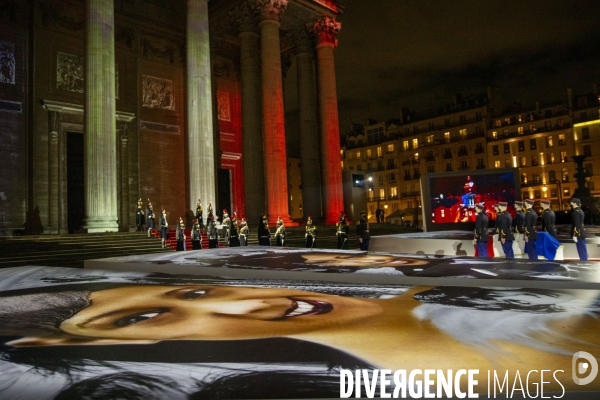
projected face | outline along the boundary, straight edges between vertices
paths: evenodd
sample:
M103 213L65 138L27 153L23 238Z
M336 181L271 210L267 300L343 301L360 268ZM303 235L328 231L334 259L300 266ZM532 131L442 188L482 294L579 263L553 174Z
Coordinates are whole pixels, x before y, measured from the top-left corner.
M92 292L90 305L62 323L59 327L67 333L98 338L131 340L136 339L164 340L175 339L225 340L289 336L320 330L357 320L381 312L379 307L373 307L370 300L335 296L297 290L242 287L191 285L187 286L131 286Z
M357 267L382 267L387 266L391 267L408 266L428 264L428 260L416 259L418 258L399 257L388 255L378 255L374 254L362 255L350 255L326 253L313 253L309 254L301 254L307 264L316 264L336 266Z

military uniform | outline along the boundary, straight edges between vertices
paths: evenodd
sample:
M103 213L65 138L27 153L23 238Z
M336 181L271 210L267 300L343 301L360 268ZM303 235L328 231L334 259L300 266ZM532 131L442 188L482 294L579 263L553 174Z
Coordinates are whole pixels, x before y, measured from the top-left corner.
M514 232L517 233L524 233L525 217L525 215L521 208L516 212L515 219L513 220L513 224ZM516 200L515 205L519 205L521 207L523 206L523 202L517 201Z
M272 245L271 244L271 239L270 241L271 236L268 225L267 217L263 214L260 220L259 221L258 232L259 245L268 246Z
M306 243L306 248L313 248L317 237L317 228L313 224L312 218L309 215L307 222L305 235Z
M209 244L209 248L218 248L219 246L219 239L218 230L216 226L216 222L213 217L213 220L212 218L209 224L207 219L207 224L209 225L208 230Z
M530 259L538 259L537 248L537 240L538 236L535 227L537 221L538 215L531 207L527 207L525 215L525 231L524 233L527 240L527 244L526 245L528 257ZM526 203L531 206L533 205L533 200L527 199Z
M275 235L276 241L276 246L280 247L284 247L285 245L285 241L286 233L284 224L280 217L279 216L277 223L277 227Z
M144 219L144 211L142 207L143 203L141 198L139 198L137 202L136 209L136 223L137 231L140 232L142 231L144 223L145 223Z
M557 232L555 226L556 216L553 210L549 208L545 208L543 211L542 220L542 230L548 233L556 239L557 237Z
M176 251L186 251L186 244L185 227L184 223L181 217L180 218L180 219L176 233L177 245Z
M349 234L349 226L346 220L345 215L342 215L339 222L337 224L337 229L336 233L337 239L337 249L344 249L349 250L349 244L348 240Z
M360 249L367 252L369 248L370 238L369 222L367 221L365 212L360 212L361 218L357 227L357 235L359 239L360 245Z
M196 214L196 218L198 222L199 226L200 229L204 228L203 215L203 207L202 207L200 199L199 199L197 203Z
M247 237L249 234L249 228L247 222L243 217L242 220L240 227L239 233L240 245L243 246L247 246L248 244Z
M570 202L571 202L573 207L572 214L571 237L576 242L576 246L580 260L583 261L588 261L588 256L587 249L585 240L586 238L586 234L584 226L584 219L585 215L583 211L580 207L580 200L576 198L572 198Z
M160 229L161 227L160 235L163 249L164 248L166 247L166 239L169 239L169 234L168 223L166 217L166 210L163 209L160 219Z
M191 233L192 249L194 250L198 250L202 249L202 239L201 232L198 220L194 220L194 225Z
M478 257L489 257L487 247L487 243L489 240L488 228L489 226L489 221L488 217L484 214L483 210L484 208L483 204L480 203L475 207L480 208L476 218L475 225L475 239L477 247L478 253Z
M148 202L146 212L147 223L148 237L150 237L152 229L153 230L155 230L155 217L152 204L151 203L149 199L148 198Z
M227 209L223 210L221 225L222 224L223 235L222 235L226 243L228 244L229 240L229 232L230 218Z
M514 239L514 235L512 229L512 218L510 214L505 210L500 210L496 221L496 225L497 231L502 248L506 258L514 258L513 243ZM498 205L505 207L508 205L504 202L502 202Z
M238 226L236 214L234 212L234 214L230 219L228 228L229 238L229 242L228 240L229 247L238 247L240 246L240 242Z

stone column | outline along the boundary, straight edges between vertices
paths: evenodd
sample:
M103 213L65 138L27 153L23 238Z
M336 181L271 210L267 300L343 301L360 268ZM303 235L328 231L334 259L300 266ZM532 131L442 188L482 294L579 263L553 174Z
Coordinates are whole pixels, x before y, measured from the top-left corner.
M130 216L132 213L134 204L130 203L129 188L129 138L128 132L129 124L135 118L134 114L122 112L117 114L117 120L120 128L117 132L117 146L119 150L119 163L120 167L119 176L119 197L120 202L119 215L119 226L121 231L129 232ZM147 199L143 199L145 204Z
M314 46L311 37L305 27L292 33L292 38L296 46L296 50L298 97L300 124L300 141L301 169L304 217L310 216L315 220L319 220L321 215L321 182L320 151L316 145L319 141L316 98L316 86L314 68Z
M211 80L210 48L209 35L208 0L187 0L187 98L188 169L189 187L188 210L195 210L198 199L202 199L203 204L216 203L216 179L213 130L213 110Z
M48 223L47 232L51 234L59 233L59 207L60 203L59 198L59 136L58 129L60 114L56 111L49 111L49 121L50 125L48 147L48 183L49 187L48 194L49 201L48 210Z
M336 37L341 27L341 23L328 16L323 16L313 25L313 31L316 35L317 41L317 54L318 88L320 120L322 175L323 186L322 190L325 222L327 224L335 224L339 219L339 214L344 206L343 197L341 159L340 154L340 138L334 60L334 49L338 43Z
M259 35L255 15L248 2L244 2L230 14L236 23L239 30L240 49L241 86L242 108L242 129L243 153L245 212L245 217L251 221L257 221L266 209L265 194L265 177L262 129L262 111L261 102L256 100L261 98L261 75L259 49Z
M280 15L286 8L288 0L255 0L261 16L260 29L261 51L262 81L263 119L266 196L267 200L267 212L269 223L275 224L279 216L287 223L291 223L288 204L288 193L287 162L285 136L281 55L279 30L280 26Z
M85 187L86 219L84 227L88 233L118 231L117 218L117 179L116 134L115 71L114 35L114 7L113 0L86 0L86 58L84 127L85 163Z

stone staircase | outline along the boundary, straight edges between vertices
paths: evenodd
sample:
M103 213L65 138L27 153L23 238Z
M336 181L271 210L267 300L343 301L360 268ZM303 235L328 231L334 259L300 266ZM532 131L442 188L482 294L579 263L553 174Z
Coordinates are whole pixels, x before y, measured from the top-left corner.
M170 238L167 243L169 247L162 249L158 232L154 232L149 238L145 232L92 234L52 235L7 237L0 238L0 268L31 265L57 266L82 268L84 260L111 257L174 251L176 247L175 231L170 231ZM317 234L316 248L335 249L337 245L336 226L317 226ZM305 247L305 226L286 228L286 247ZM415 229L389 224L370 224L370 230L372 236L411 232ZM359 250L359 244L356 235L356 226L350 225L350 249ZM258 245L256 227L251 227L251 231L247 241L250 246ZM186 249L191 251L191 232L186 229ZM208 238L203 231L203 249L208 249ZM220 247L225 247L224 239L220 239ZM275 230L271 228L272 236Z

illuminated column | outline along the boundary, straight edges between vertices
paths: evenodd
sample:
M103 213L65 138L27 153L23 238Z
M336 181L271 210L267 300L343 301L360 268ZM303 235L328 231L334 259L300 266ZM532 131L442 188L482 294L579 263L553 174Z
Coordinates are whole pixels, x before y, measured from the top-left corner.
M255 0L263 20L259 23L261 44L262 87L263 109L264 147L266 185L267 211L269 222L275 224L279 215L287 224L291 223L288 208L288 189L283 97L283 88L279 29L280 25L279 21L280 15L287 5L288 0Z
M265 210L265 182L262 128L262 113L261 102L256 100L261 98L261 78L259 52L259 42L258 27L256 22L255 15L248 2L244 2L231 13L239 29L240 48L241 86L242 108L243 164L244 172L244 185L246 218L252 221L257 220Z
M113 0L86 0L86 51L84 129L85 151L85 188L86 218L84 227L88 233L118 231L117 218L117 171L116 146L115 64L114 41L114 7Z
M325 224L335 224L339 219L339 213L344 208L342 182L340 150L340 138L336 88L336 80L334 62L334 49L338 43L336 37L342 24L327 16L322 16L314 25L313 29L317 38L317 55L318 89L321 126L320 128L321 140L322 179L323 183L322 193L323 197Z
M318 142L318 130L314 66L314 48L312 40L306 28L302 28L292 33L292 37L296 45L296 51L298 94L300 125L300 145L303 203L304 216L310 216L317 221L321 215L321 175L319 152L316 146Z
M216 176L214 154L213 127L213 115L211 81L208 5L208 0L188 0L187 17L187 103L188 162L189 192L188 206L190 210L195 210L198 199L202 199L205 205L209 202L216 203Z

